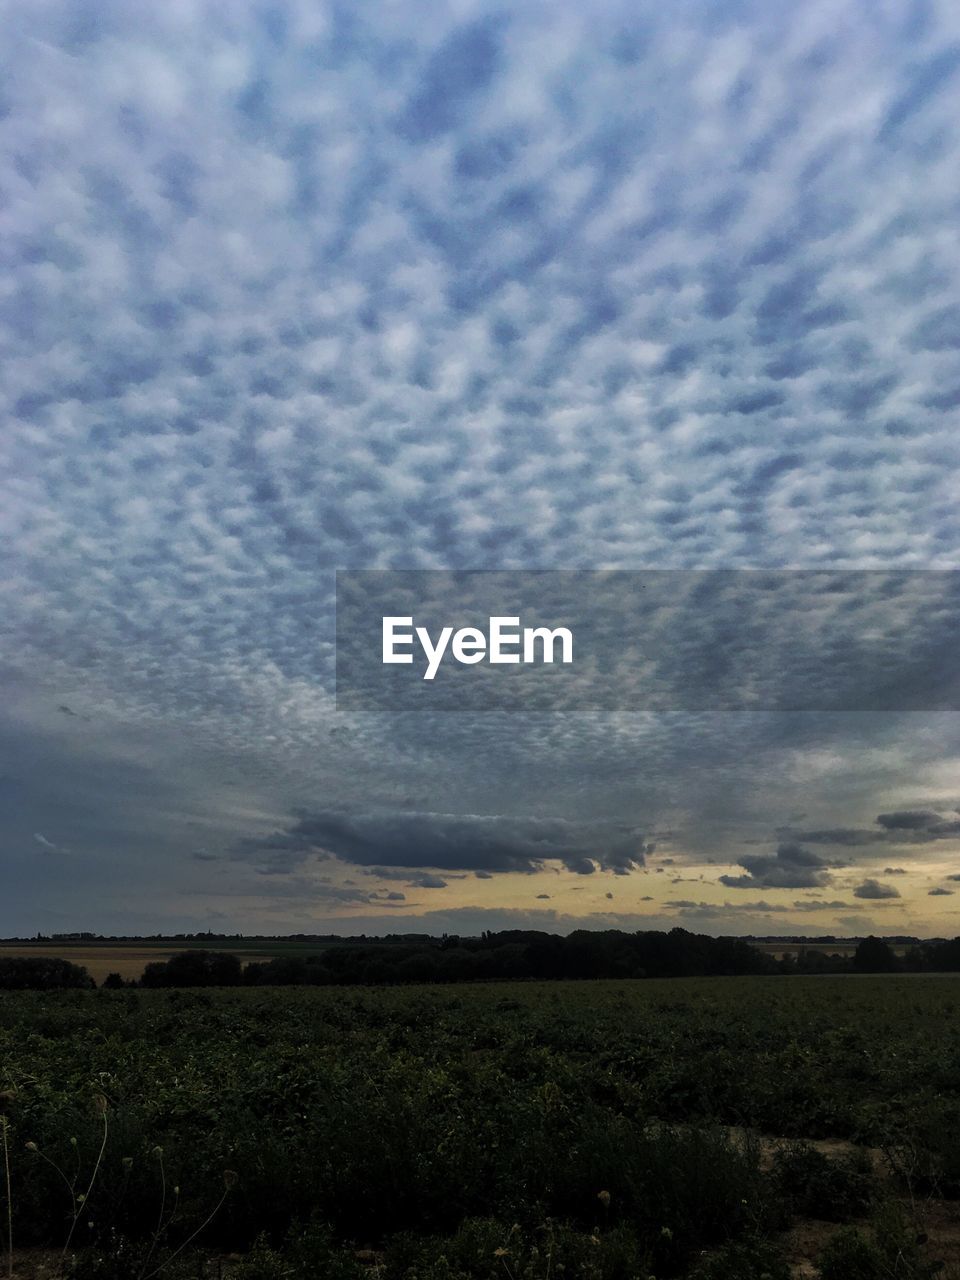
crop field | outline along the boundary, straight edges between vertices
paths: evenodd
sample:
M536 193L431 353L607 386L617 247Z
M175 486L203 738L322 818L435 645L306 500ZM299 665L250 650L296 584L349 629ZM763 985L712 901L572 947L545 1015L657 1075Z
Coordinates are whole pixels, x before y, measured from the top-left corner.
M497 984L390 988L281 988L0 993L0 1105L8 1154L14 1276L144 1280L154 1276L235 1280L547 1280L788 1279L859 1280L960 1275L960 978L779 977ZM0 1241L6 1251L6 1190L1 1179Z
M166 960L184 948L168 942L160 945L145 943L133 945L121 943L104 943L90 944L76 943L43 945L37 944L0 946L0 958L46 957L66 959L85 968L98 985L111 973L118 973L124 980L138 980L149 963ZM219 947L244 961L271 959L282 953L279 947L249 947ZM309 953L317 951L314 946Z
M817 952L851 958L856 950L856 942L850 940L824 943L816 940L802 942L778 941L754 942L750 944L763 954L779 959L786 955L798 956L811 952ZM891 943L890 948L894 955L904 956L910 948L907 944Z

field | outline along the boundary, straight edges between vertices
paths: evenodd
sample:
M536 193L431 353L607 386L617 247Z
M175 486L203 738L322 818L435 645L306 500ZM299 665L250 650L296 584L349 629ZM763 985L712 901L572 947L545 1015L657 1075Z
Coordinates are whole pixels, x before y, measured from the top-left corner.
M39 957L62 958L84 967L99 986L109 973L118 973L126 980L139 980L147 963L166 960L189 946L196 949L201 945L194 942L177 944L167 942L159 944L139 943L135 944L119 943L52 943L46 944L0 945L0 959L7 957ZM216 949L235 955L243 961L271 959L290 949L277 946L261 946L251 945L246 947L221 946ZM314 947L309 949L309 954L319 949Z
M829 955L836 955L846 958L852 958L856 950L857 943L849 940L823 943L815 939L802 942L778 941L755 942L751 944L759 951L776 959L780 959L785 955L798 956L808 952L818 952ZM904 956L910 948L907 944L892 943L890 948L895 955Z
M76 1280L145 1280L153 1274L247 1280L475 1280L638 1280L686 1277L708 1280L782 1280L801 1275L833 1280L956 1275L960 1214L960 978L739 978L508 984L377 989L313 988L0 994L0 1080L10 1149L15 1276L54 1275L67 1234Z

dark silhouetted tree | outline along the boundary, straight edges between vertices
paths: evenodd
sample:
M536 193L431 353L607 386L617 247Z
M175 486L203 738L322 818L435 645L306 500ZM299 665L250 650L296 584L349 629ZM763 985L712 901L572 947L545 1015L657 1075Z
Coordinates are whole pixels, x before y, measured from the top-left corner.
M897 958L889 944L883 939L870 935L858 944L853 961L853 971L864 973L890 973L899 970Z
M228 953L198 950L178 953L165 962L154 962L146 966L142 979L143 987L177 987L234 986L240 984L243 966L237 957Z
M17 989L49 990L71 988L92 988L97 985L84 968L61 958L38 956L34 957L22 957L0 958L0 988Z

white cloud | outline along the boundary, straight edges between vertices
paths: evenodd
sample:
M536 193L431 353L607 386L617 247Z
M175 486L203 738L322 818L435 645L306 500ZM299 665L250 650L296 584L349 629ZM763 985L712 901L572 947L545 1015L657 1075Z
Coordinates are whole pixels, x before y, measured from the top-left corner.
M420 724L337 716L332 701L332 570L345 565L427 567L951 566L956 563L960 349L951 323L958 287L955 239L957 12L933 4L926 26L899 9L844 3L645 8L640 39L635 6L494 11L397 7L337 17L301 0L262 5L83 6L14 6L5 30L0 155L9 257L0 315L8 343L0 405L0 520L10 548L0 586L0 635L29 711L4 709L10 741L40 744L17 765L18 841L47 820L42 795L53 756L64 766L52 786L105 884L111 859L128 859L142 885L183 836L178 801L219 834L213 852L283 826L296 807L390 810L407 794L415 811L651 824L678 817L689 854L732 857L802 803L801 770L820 797L817 823L873 822L882 794L952 785L957 731L945 723L619 717L550 724ZM61 702L90 715L48 723L43 709ZM111 769L130 777L137 803L118 800ZM249 787L249 807L226 797L236 775Z

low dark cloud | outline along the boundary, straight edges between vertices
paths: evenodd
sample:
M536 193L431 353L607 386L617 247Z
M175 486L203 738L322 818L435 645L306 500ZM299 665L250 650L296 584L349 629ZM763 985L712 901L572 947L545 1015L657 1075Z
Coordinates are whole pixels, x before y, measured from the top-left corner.
M937 813L927 810L905 810L878 814L876 822L886 830L904 830L908 831L927 830L937 825L941 820Z
M805 899L792 902L793 909L802 912L813 912L827 910L856 910L856 904L852 904L839 900Z
M567 869L577 874L584 875L592 875L596 870L596 866L591 858L584 856L569 856L564 859L564 864Z
M752 901L733 903L726 901L720 904L701 901L675 900L664 904L680 914L713 923L716 928L721 921L727 920L732 927L743 927L743 921L735 925L740 917L758 917L791 915L797 908L797 904L773 903L764 899ZM809 909L823 910L846 905L841 903L823 903Z
M917 842L923 842L960 837L960 819L953 817L945 817L938 813L926 809L916 811L901 811L878 815L877 821L889 834L906 833Z
M740 889L761 888L820 888L831 882L828 867L832 864L797 842L790 841L781 843L773 854L743 855L738 860L748 874L739 876L723 875L718 881L728 887Z
M960 837L960 819L930 810L905 810L878 814L876 828L836 827L806 830L779 828L780 832L806 844L822 844L853 848L884 844L908 845L929 843L939 840Z
M900 898L899 890L893 885L886 885L872 878L867 878L853 889L853 895L859 899L879 900Z
M629 827L604 824L580 824L562 820L411 812L349 814L342 811L328 810L302 813L288 827L263 838L242 840L233 851L236 859L257 861L273 875L290 871L313 857L332 856L386 877L413 868L470 872L485 878L496 871L532 874L555 862L583 876L602 869L621 876L645 865L644 836Z
M874 844L883 839L883 834L870 829L838 827L820 829L798 830L787 828L779 828L777 833L791 836L799 842L807 844L821 844L848 847L859 847Z
M410 884L416 887L428 889L442 889L447 887L448 882L439 876L428 873L424 873L416 876L410 880Z

